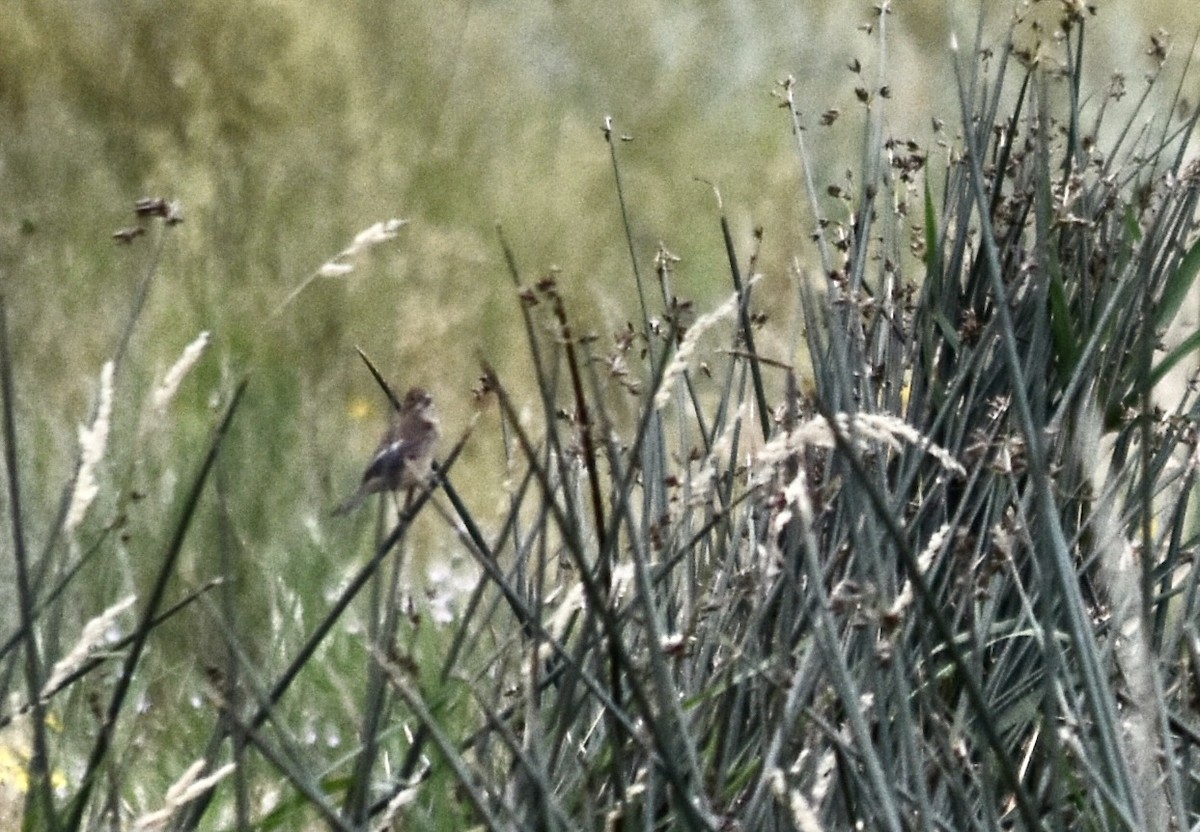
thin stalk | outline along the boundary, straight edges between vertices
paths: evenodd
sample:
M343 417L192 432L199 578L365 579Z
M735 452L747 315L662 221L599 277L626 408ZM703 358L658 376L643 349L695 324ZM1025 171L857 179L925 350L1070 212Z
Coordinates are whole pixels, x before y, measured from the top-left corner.
M3 397L3 418L4 450L13 541L19 613L24 639L23 647L26 690L32 709L33 753L28 766L30 787L25 816L38 818L53 832L61 827L54 802L50 776L50 765L45 720L46 715L41 693L43 681L43 665L34 624L37 601L31 584L22 509L15 420L15 394L7 324L7 297L0 291L0 387Z

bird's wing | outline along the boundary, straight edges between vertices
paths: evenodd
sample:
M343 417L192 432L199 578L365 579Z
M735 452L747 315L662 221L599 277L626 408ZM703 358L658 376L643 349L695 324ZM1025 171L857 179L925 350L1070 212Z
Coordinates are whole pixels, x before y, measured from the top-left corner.
M376 478L386 478L394 475L402 471L412 453L414 441L410 439L398 439L380 447L371 461L363 475L363 482Z

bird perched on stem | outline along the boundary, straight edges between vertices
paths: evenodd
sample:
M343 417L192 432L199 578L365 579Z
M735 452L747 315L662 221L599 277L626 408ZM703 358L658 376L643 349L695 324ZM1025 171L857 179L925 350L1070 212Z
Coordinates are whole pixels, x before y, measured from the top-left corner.
M430 473L434 450L439 434L439 423L431 397L426 390L415 386L407 392L399 409L393 415L392 420L366 470L358 489L334 510L334 515L344 515L356 509L370 494L388 491L410 493L416 488L424 484Z

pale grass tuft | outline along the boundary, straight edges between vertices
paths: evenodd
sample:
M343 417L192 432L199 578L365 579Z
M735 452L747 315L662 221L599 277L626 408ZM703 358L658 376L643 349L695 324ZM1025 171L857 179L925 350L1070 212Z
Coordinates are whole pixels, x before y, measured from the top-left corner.
M389 219L375 224L357 234L350 246L340 252L323 265L317 272L322 276L343 276L352 272L355 267L354 261L370 249L395 238L401 228L407 224L407 220L397 219Z
M692 476L688 482L689 487L688 506L695 507L706 505L716 492L715 486L719 483L717 466L707 461Z
M457 558L443 558L429 565L426 571L427 582L425 592L431 619L438 625L447 625L454 622L478 582L478 576L474 568L460 563Z
M99 399L95 417L90 427L81 425L79 429L81 456L80 466L64 528L69 534L79 526L99 491L97 469L104 456L111 423L114 365L112 361L107 361L101 371Z
M1145 828L1168 828L1171 811L1169 789L1162 775L1162 748L1170 748L1170 741L1160 729L1168 723L1157 668L1158 659L1148 633L1155 628L1142 606L1142 558L1160 561L1162 555L1154 552L1137 552L1126 535L1116 489L1103 489L1094 509L1094 525L1099 581L1109 599L1108 645L1114 665L1128 694L1128 705L1122 708L1123 743L1121 753L1127 762L1133 782L1142 799L1142 810L1148 819ZM1104 427L1098 409L1093 406L1080 415L1075 441L1080 459L1087 460L1092 467L1088 474L1093 483L1101 483L1103 475L1098 457L1093 451L1102 441Z
M913 427L902 419L888 414L865 414L861 413L852 415L839 413L836 417L839 429L843 432L885 442L895 450L899 450L901 440L924 450L940 462L945 469L964 476L967 470L949 452L929 440Z
M355 261L368 250L388 241L395 239L401 229L408 224L408 220L394 218L384 221L380 221L358 233L350 245L335 255L311 274L286 296L272 314L277 315L317 278L341 278L353 273L356 267Z
M734 316L738 309L740 296L736 292L728 300L715 310L698 318L687 330L669 365L664 372L659 388L654 397L654 406L658 411L665 407L669 401L675 381L685 372L697 348L698 342L705 332L723 320ZM751 278L748 285L753 285L755 278Z
M406 225L408 221L400 219L392 219L376 223L358 234L350 246L339 255L340 258L347 259L354 257L370 248L391 240L395 238L400 229Z
M784 773L781 769L776 768L769 775L770 788L773 794L781 804L786 805L791 815L794 827L802 832L823 832L823 829L812 806L798 789L788 789Z
M827 749L818 761L815 774L815 780L810 792L811 800L818 805L823 802L828 794L837 770L837 759L832 749Z
M395 817L401 810L415 802L419 796L421 783L416 784L400 790L389 802L378 823L372 828L378 832L385 832L399 827L395 825Z
M759 481L769 481L774 475L774 467L809 447L832 448L835 444L834 435L824 418L818 416L805 421L789 431L778 433L762 446L755 455L755 479Z
M938 460L945 469L959 475L965 475L965 469L950 452L933 443L902 419L886 414L854 414L838 413L833 416L837 430L859 445L872 441L881 442L894 450L901 450L903 441L920 448ZM777 435L764 445L756 456L757 476L769 478L771 468L809 446L832 448L836 445L834 432L824 417L816 416L799 425L791 431Z
M42 697L49 696L73 673L79 668L95 649L105 641L109 630L118 616L134 604L137 596L130 595L106 609L84 625L78 641L68 654L57 662L42 690Z
M176 782L168 789L163 808L145 815L134 821L132 828L136 832L152 832L166 827L170 819L179 808L201 796L233 772L236 767L232 762L203 777L199 776L206 766L206 761L202 759L194 762Z
M688 489L686 493L687 505L694 507L706 505L716 496L720 471L737 467L737 460L731 459L734 438L738 436L746 419L749 403L744 401L733 414L727 425L714 440L709 454L699 462L697 469L693 472L689 471L685 479Z
M321 277L340 277L345 276L353 272L355 268L354 264L330 261L322 265L316 274Z
M772 534L776 536L783 532L794 515L790 507L795 506L806 523L814 514L813 508L809 494L809 489L806 469L801 464L798 468L796 476L783 487L784 508L777 512L772 521Z
M211 339L209 331L202 331L195 340L186 347L178 360L167 372L162 382L152 395L152 405L157 413L162 416L175 396L183 380L198 362L210 343Z
M585 609L587 605L585 588L581 582L577 582L567 590L557 608L547 620L545 628L553 640L560 640L565 636L577 613ZM613 569L611 598L614 605L618 605L633 583L634 577L634 568L632 564L622 564ZM544 659L553 655L553 647L548 643L543 643L539 649L539 657Z
M918 571L921 575L925 574L932 564L934 558L940 551L953 527L949 524L943 524L931 537L928 544L918 557L917 565ZM902 587L888 611L887 615L898 620L907 608L911 606L914 596L911 581L905 579Z

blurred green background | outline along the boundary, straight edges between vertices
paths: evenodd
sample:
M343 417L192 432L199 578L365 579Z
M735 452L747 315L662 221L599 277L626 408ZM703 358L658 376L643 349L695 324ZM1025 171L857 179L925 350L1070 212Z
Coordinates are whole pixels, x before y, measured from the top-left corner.
M260 532L289 518L313 521L354 482L383 422L382 403L352 349L360 344L400 386L424 383L440 401L446 435L453 438L469 419L479 356L517 375L526 367L515 302L494 229L501 222L529 281L558 266L579 324L606 338L635 314L633 282L601 123L607 114L630 140L619 145L637 253L646 276L659 241L681 257L675 290L708 306L729 290L715 199L699 177L719 185L743 260L750 254L754 227L764 228L759 305L771 313L760 348L787 361L797 273L814 265L809 214L787 114L772 95L778 80L793 74L821 197L834 220L846 215L823 190L858 164L864 116L852 90L879 83L878 41L861 30L878 22L871 4L759 2L380 2L78 2L19 0L7 6L0 32L0 274L9 306L25 445L22 464L32 505L50 506L57 498L75 453L75 426L87 418L100 366L113 352L140 276L153 265L154 235L120 247L110 234L132 223L131 206L142 195L179 200L186 222L172 231L127 362L119 374L114 456L131 476L119 483L168 505L186 456L165 450L190 435L198 447L211 420L212 395L249 371L252 390L235 450L246 461L231 488ZM957 122L949 36L972 42L976 5L901 0L889 16L885 114L889 133L931 144L931 118ZM1167 27L1186 53L1200 13L1192 3L1102 2L1089 23L1097 91L1117 68L1134 90L1154 64L1145 53L1151 31ZM174 406L162 462L156 466L143 396L200 330L211 330L215 343ZM376 250L347 278L317 280L277 317L270 314L289 292L369 225L392 216L412 220L396 241ZM1012 6L987 3L992 30L1007 24ZM1030 13L1052 21L1062 3L1046 1ZM842 113L833 126L819 126L820 115L833 107ZM929 166L935 177L946 168L934 149Z

